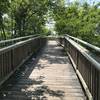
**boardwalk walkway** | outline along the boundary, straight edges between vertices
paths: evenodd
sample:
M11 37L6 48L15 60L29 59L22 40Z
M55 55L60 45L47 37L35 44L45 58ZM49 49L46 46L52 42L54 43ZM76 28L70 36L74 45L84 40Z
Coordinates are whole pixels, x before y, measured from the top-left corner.
M35 59L34 56L29 61L24 64L20 70L21 71L17 71L4 86L1 90L0 88L0 100L86 100L86 98L83 91L76 74L75 73L73 68L67 56L65 55L62 47L58 46L57 45L56 41L49 41L47 45L42 52L42 54Z

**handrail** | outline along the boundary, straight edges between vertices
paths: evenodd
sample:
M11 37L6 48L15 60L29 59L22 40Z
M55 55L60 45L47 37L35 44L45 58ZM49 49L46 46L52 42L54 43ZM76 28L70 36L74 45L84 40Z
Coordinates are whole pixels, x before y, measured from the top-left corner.
M75 37L71 36L67 34L68 35L64 35L76 41L81 43L94 50L97 52L100 52L100 48L89 43Z
M66 41L69 41L76 49L77 47L77 51L78 49L80 53L81 51L81 54L87 58L95 67L99 72L100 70L100 63L99 63L86 52L87 50L78 44L74 41L66 37L64 38L68 40Z
M34 39L41 37L39 36L31 38L30 38L26 40L18 42L15 44L5 47L0 49L0 54L4 52L6 52L11 49L14 49L22 45L24 45L24 44L29 42L33 40Z
M46 43L46 38L42 36L38 36L34 37L28 36L32 38L29 38L27 39L16 43L2 48L0 50L0 86L16 71L26 60L34 54L35 55Z
M5 40L0 41L0 44L4 44L9 43L13 44L21 40L23 40L34 37L39 36L39 34L35 35L32 35L20 37L11 39Z
M100 51L100 48L94 46L86 42L71 36L67 35L66 36L60 37L59 40L60 43L64 48L68 55L79 78L82 84L86 94L89 100L100 100L100 63L95 60L90 54L90 51L86 49L86 48L79 44L81 43L89 47L98 52L99 52L100 52L99 49Z

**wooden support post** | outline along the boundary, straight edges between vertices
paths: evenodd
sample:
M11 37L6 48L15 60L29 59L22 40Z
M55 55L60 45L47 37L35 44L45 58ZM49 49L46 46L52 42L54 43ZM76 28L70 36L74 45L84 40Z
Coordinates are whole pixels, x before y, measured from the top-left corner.
M99 70L99 75L98 86L98 100L100 100L100 72Z

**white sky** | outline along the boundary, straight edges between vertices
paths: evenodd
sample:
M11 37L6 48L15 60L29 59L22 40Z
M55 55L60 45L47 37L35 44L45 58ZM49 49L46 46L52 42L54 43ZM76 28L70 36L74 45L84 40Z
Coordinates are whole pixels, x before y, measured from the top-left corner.
M71 2L78 1L82 2L86 1L90 4L93 4L93 2L97 3L100 2L100 0L65 0L65 2Z

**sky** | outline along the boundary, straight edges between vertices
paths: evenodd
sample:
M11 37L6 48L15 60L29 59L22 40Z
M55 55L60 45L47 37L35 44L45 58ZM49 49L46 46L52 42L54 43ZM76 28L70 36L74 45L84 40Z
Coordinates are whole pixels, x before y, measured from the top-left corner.
M65 2L70 1L68 2L78 1L82 2L86 1L90 4L93 4L93 2L97 3L100 2L100 0L65 0Z
M89 4L90 2L90 4L94 2L96 3L100 2L100 0L87 0Z

